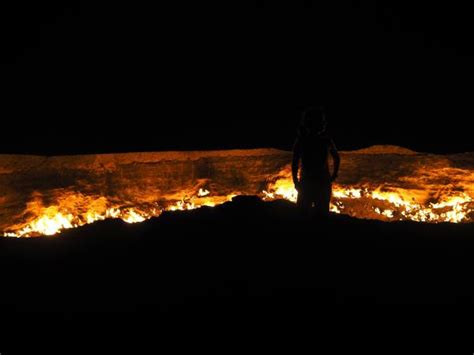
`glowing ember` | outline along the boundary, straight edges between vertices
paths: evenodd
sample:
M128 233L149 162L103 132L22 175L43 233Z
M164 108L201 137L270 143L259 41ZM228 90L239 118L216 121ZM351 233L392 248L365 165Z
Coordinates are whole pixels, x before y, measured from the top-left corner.
M201 197L202 197L206 196L210 194L210 191L209 191L205 189L200 188L198 192L198 196Z

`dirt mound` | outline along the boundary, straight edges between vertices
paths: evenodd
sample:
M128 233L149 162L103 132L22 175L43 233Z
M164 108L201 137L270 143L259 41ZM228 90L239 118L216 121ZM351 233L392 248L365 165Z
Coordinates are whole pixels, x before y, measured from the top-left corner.
M410 155L414 155L421 154L417 152L404 147L389 145L377 145L353 151L350 151L350 153L355 154L391 154Z

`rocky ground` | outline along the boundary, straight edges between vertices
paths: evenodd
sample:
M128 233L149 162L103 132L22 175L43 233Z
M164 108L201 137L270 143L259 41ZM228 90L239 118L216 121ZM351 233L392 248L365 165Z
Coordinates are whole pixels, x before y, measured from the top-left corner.
M212 342L229 331L237 348L253 337L276 344L288 328L297 329L306 340L302 328L314 332L309 335L315 347L327 334L347 340L349 335L361 341L360 335L380 338L384 333L412 329L420 340L422 332L429 333L447 326L458 331L458 346L468 328L459 326L461 319L470 317L474 295L474 224L429 224L406 222L390 223L355 219L340 215L331 215L327 221L300 219L291 203L285 201L263 202L253 197L238 197L234 201L217 207L165 214L141 224L130 225L118 220L108 220L65 232L59 236L28 239L0 238L0 265L3 272L0 298L3 325L7 325L11 353L19 350L25 338L38 339L47 348L60 338L83 345L91 336L106 337L110 333L115 346L122 336L128 339L156 339L155 346L171 336L176 347L193 344L196 333L199 344ZM426 304L450 304L457 316L450 316L438 307L426 308ZM277 327L271 338L264 337L262 328ZM426 309L421 323L417 323L419 308ZM362 325L366 321L371 323L370 329ZM350 350L353 343L345 343ZM314 330L313 325L325 330Z

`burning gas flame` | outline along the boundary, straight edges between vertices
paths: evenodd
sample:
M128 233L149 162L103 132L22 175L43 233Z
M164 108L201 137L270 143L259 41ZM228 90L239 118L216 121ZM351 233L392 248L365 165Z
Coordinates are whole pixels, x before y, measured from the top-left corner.
M158 217L165 211L179 211L192 210L204 206L212 207L230 200L237 195L233 194L224 196L211 196L211 192L206 189L200 188L195 196L188 197L186 194L182 199L166 205L162 206L155 204L137 207L123 207L117 206L103 208L109 203L102 197L94 199L85 197L80 194L70 195L58 201L58 205L43 207L41 202L35 201L31 202L27 208L27 212L38 216L31 221L22 225L13 226L10 231L4 233L4 237L29 237L42 235L49 236L57 234L66 229L76 228L88 224L107 219L120 219L129 224L143 222L153 217ZM87 205L85 213L77 214L73 213L74 207L79 203L76 201L81 201L80 205Z
M153 217L157 217L166 211L178 211L191 210L205 206L213 207L231 200L237 193L226 195L215 195L208 189L200 187L191 192L183 192L181 196L169 201L144 204L137 206L109 201L104 197L85 196L80 193L62 194L55 204L44 207L41 199L34 199L28 203L23 224L12 225L3 235L7 237L29 237L42 235L49 236L57 234L64 230L74 228L110 218L120 219L127 223L140 223ZM363 186L349 186L334 184L330 210L335 213L353 216L393 221L405 220L436 223L443 222L459 223L473 221L474 213L474 201L469 192L458 190L444 192L435 198L421 200L419 192L407 189ZM271 179L260 195L263 200L268 201L280 199L296 202L298 194L292 183L291 172L287 167Z
M343 213L358 217L357 213L351 212L351 205L362 203L371 206L374 213L374 218L393 221L400 220L408 220L420 222L429 222L433 223L446 222L456 223L472 221L473 207L473 198L465 192L453 192L444 194L437 202L418 203L409 189L398 189L394 191L384 191L380 188L372 190L366 187L360 187L346 186L335 184L333 188L332 200L330 210L335 213ZM283 171L280 175L263 193L263 200L286 199L296 203L298 192L294 187L289 171Z

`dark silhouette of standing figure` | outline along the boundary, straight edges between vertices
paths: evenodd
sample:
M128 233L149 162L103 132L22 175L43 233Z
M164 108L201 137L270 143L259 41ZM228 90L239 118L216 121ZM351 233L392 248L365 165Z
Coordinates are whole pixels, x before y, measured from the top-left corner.
M298 136L294 145L293 155L292 170L293 181L298 192L297 206L304 214L309 215L314 203L314 210L318 216L327 216L329 212L331 195L332 195L332 183L337 177L340 164L340 158L333 140L326 134L326 120L323 108L312 108L304 112L300 126L298 130ZM332 175L330 174L329 167L329 153L332 157L334 162ZM299 177L298 175L300 165L301 160L301 169Z

